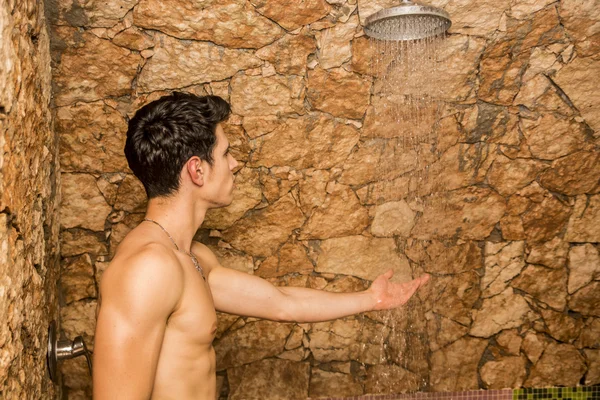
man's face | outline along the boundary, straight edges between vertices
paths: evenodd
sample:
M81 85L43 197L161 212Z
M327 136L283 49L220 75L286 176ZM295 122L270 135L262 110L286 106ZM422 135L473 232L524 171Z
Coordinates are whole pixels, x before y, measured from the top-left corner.
M205 176L205 185L207 200L215 207L223 207L231 204L233 198L234 180L233 171L238 164L229 151L229 142L220 123L216 128L216 144L213 150L213 165L207 165Z

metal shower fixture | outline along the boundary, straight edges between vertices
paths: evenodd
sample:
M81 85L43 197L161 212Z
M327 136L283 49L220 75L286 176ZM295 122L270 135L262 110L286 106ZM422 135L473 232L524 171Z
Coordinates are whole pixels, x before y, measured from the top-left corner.
M400 41L406 41L422 39L439 35L447 31L451 27L451 22L449 14L443 10L433 7L413 2L409 0L403 0L401 5L394 7L381 10L370 16L366 19L364 30L367 35L373 38L381 40Z

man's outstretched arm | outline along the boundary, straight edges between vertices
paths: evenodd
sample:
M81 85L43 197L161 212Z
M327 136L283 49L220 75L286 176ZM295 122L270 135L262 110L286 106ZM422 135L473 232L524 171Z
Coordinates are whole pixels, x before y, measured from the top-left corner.
M215 306L218 311L279 321L312 322L326 321L368 311L396 308L406 303L421 285L428 281L429 276L425 275L406 283L393 283L389 281L393 274L391 270L375 279L370 288L362 292L348 293L334 293L307 288L285 287L276 287L264 279L220 266L212 267L208 280L213 296Z

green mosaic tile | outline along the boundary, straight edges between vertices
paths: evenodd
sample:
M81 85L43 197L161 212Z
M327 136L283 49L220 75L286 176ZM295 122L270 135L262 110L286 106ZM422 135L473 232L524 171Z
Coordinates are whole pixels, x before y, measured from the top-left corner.
M581 387L563 387L541 388L531 388L517 389L513 391L512 400L600 400L600 386L583 386Z

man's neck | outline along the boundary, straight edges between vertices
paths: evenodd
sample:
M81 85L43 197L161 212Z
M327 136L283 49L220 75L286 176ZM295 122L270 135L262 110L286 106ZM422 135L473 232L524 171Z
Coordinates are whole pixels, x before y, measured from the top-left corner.
M176 196L168 198L156 198L149 200L146 214L146 218L153 220L160 224L169 234L180 250L190 251L193 238L203 221L206 213L206 208L202 207L197 204L181 197Z

